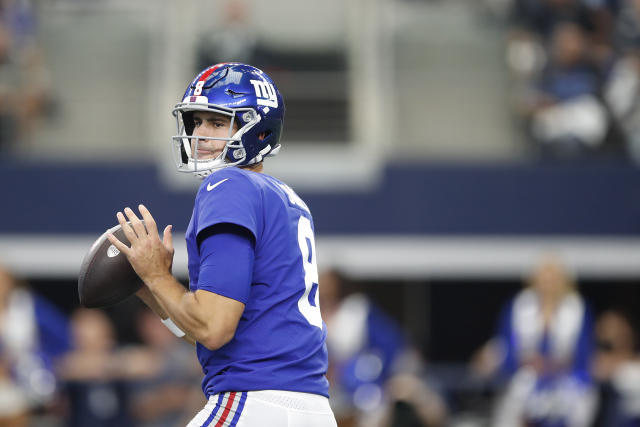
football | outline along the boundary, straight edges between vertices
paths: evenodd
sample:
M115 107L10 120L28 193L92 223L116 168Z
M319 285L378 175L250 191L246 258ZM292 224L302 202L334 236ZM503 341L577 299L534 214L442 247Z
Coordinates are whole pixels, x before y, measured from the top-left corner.
M130 243L119 224L101 235L92 245L83 259L80 269L78 281L78 292L80 303L84 306L90 308L100 308L110 306L121 302L139 290L143 284L133 269L125 255L120 252L107 238L108 233L113 233L116 238L126 244Z

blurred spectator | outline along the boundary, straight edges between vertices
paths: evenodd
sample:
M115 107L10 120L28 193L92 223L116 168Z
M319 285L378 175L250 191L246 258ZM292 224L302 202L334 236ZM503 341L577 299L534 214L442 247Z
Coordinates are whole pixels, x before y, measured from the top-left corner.
M640 73L638 48L640 40L640 0L513 0L513 29L507 45L506 58L514 78L513 94L516 100L516 110L525 120L530 133L543 155L573 158L592 153L601 156L605 153L627 155L636 161L640 159Z
M511 18L511 23L514 33L531 41L543 45L547 45L557 27L565 23L572 23L579 27L581 31L585 33L590 52L597 61L608 58L611 53L611 39L616 16L620 9L620 0L513 0Z
M519 292L507 306L501 316L499 330L495 338L488 342L474 358L472 368L478 376L500 375L506 383L504 394L496 406L493 425L503 427L526 426L565 426L569 427L590 426L596 406L596 395L589 368L592 351L593 320L588 306L578 292L570 274L558 259L550 257L543 260L535 269L526 288Z
M621 0L622 4L614 25L612 41L614 49L623 54L637 48L640 44L640 0Z
M133 413L137 421L136 425L140 427L172 427L180 425L186 425L196 412L202 408L206 403L200 387L201 369L194 354L192 346L185 342L176 338L161 322L159 318L148 309L144 309L139 312L136 320L136 324L140 337L150 353L149 357L153 365L158 367L150 377L143 380L134 385L132 399Z
M21 284L7 271L0 267L0 425L15 426L26 426L32 412L46 408L54 399L57 386L53 371L53 365L58 357L62 356L69 348L70 344L67 319L57 308Z
M608 39L607 34L610 30L610 24L602 19L598 19L599 15L604 14L610 15L611 11L605 0L513 0L513 6L512 25L520 30L525 31L544 40L549 38L559 23L572 22L580 26L582 30L594 34L598 34L598 39Z
M629 157L637 162L640 161L640 51L631 51L618 59L612 67L612 71L605 87L604 94L608 107L623 135L627 153Z
M52 100L50 75L35 36L35 19L28 0L0 0L0 150L4 150L14 145L27 141L37 123L43 116L51 111Z
M544 157L565 158L580 158L594 155L598 157L605 155L621 156L625 154L624 146L628 132L620 127L620 114L616 115L615 108L621 109L620 104L628 107L629 95L617 93L616 106L608 99L604 102L606 87L621 44L628 44L638 30L635 24L636 14L631 5L637 0L512 0L511 30L506 48L506 60L513 77L513 91L516 113L524 120L525 128L535 143L535 147Z
M147 378L157 372L159 361L152 358L142 349L118 349L112 322L102 310L77 309L72 316L72 330L75 349L64 356L58 367L59 374L65 382L65 390L68 401L68 418L67 423L68 427L105 426L113 426L124 427L133 425L129 404L130 400L129 381Z
M444 425L447 413L444 402L421 377L422 364L416 352L407 342L399 325L385 314L364 294L350 290L341 274L333 270L327 270L320 275L320 304L323 318L328 328L327 345L329 352L329 370L327 374L330 384L331 404L340 427L351 426L380 426L403 425L436 426Z
M595 425L599 427L630 427L640 425L640 358L638 358L638 347L637 330L632 316L624 310L614 309L606 311L599 316L596 323L596 351L593 363L593 374L600 387L600 403Z
M206 28L199 41L196 54L197 61L196 69L201 70L213 64L225 62L255 63L254 57L257 46L257 36L250 22L250 7L244 0L228 0L221 6L216 5L217 12L223 15L218 24L211 28Z
M601 72L588 55L588 43L585 33L578 25L571 23L561 23L556 26L552 32L549 58L539 77L533 83L530 94L522 99L521 111L530 121L530 132L535 141L539 143L543 153L562 156L573 156L598 149L604 143L610 124L607 111L600 99L600 94L604 79Z
M614 118L619 125L625 137L628 153L636 162L640 161L640 13L640 0L624 0L614 30L614 47L619 56L612 68L604 93L607 104Z

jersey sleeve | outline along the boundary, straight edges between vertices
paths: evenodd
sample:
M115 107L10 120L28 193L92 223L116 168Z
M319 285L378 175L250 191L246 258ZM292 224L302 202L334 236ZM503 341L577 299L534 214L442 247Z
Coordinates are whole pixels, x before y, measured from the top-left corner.
M218 231L206 237L200 245L201 261L197 289L212 292L238 301L244 304L248 301L251 285L255 255L252 238L246 234L245 229L237 227L213 227Z
M222 171L211 176L201 185L196 202L196 212L197 216L196 235L213 225L227 223L237 225L245 228L253 234L256 239L258 235L258 208L261 198L260 190L246 177L238 173Z

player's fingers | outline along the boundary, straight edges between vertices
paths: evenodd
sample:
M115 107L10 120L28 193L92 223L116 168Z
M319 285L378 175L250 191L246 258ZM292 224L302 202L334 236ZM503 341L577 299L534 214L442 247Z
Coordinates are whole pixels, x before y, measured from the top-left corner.
M124 209L124 210L129 220L131 226L137 235L139 237L143 236L147 234L144 225L141 221L133 211L133 210L128 207Z
M123 232L129 241L130 242L131 242L136 239L137 239L137 236L131 225L127 222L122 212L118 212L116 216L117 216L118 221L122 228Z
M157 226L155 221L148 209L141 203L138 207L143 219L144 219L144 224L149 234L154 235L158 234Z
M107 235L108 240L118 249L118 250L126 255L128 255L129 251L130 248L119 240L112 234L111 233Z
M172 235L171 230L172 232L172 225L167 225L164 230L163 237L163 241L164 245L169 251L173 252L173 248Z

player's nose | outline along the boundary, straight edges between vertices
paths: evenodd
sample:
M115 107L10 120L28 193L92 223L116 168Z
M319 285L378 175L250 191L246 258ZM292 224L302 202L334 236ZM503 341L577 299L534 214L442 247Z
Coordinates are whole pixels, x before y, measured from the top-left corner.
M202 124L195 129L193 133L193 136L211 136L212 131L212 127L205 124Z

